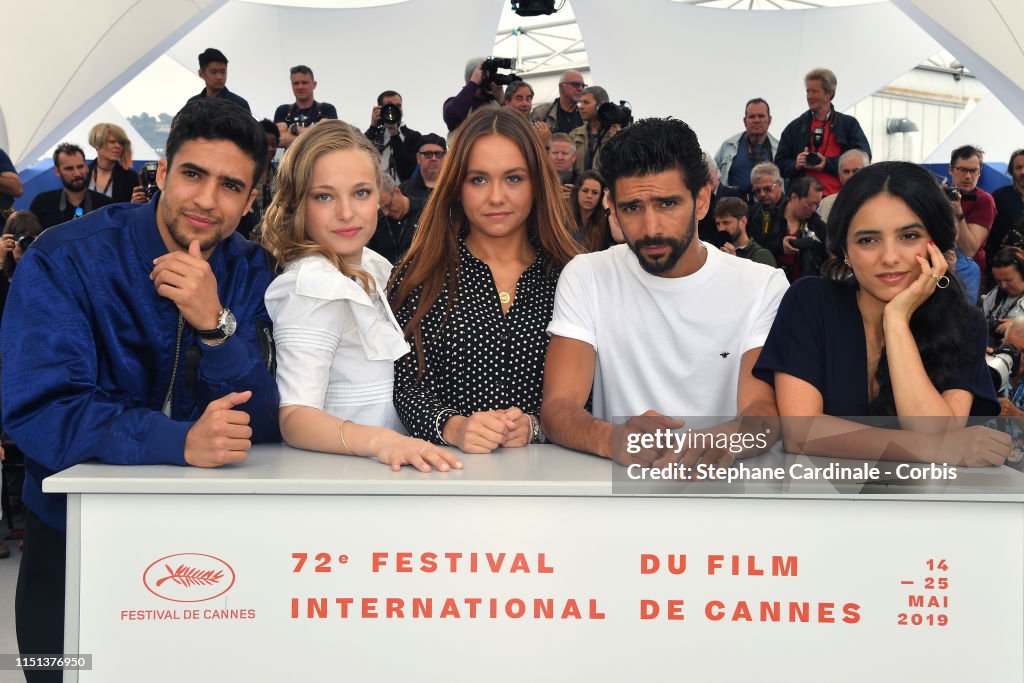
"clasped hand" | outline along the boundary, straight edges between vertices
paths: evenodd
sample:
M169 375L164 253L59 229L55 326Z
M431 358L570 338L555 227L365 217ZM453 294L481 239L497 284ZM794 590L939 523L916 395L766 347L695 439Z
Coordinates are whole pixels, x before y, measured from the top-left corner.
M529 443L532 433L531 417L515 406L503 410L479 411L468 417L456 416L450 418L444 429L444 440L467 453L488 453L499 447L511 448L524 446Z

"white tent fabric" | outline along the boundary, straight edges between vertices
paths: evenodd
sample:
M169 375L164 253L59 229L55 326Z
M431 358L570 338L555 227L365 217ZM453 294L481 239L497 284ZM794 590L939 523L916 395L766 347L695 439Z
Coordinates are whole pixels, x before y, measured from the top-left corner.
M611 3L600 0L573 0L573 6L584 37L594 81L607 89L611 98L629 100L639 116L675 116L688 122L697 133L703 147L714 154L723 139L741 131L745 101L760 96L770 103L773 118L772 131L778 136L787 123L806 110L803 75L812 68L826 66L838 75L835 108L844 111L942 49L936 42L897 9L888 4L789 11L736 11L655 0L632 0L628 3ZM631 51L623 42L642 35L642 47Z
M81 2L77 0L56 0L19 6L4 38L6 52L22 60L22 65L4 71L4 98L0 108L0 147L6 150L19 169L29 165L179 38L204 20L210 12L227 0L106 0L102 2Z
M1024 2L1020 0L989 0L967 3L957 0L891 0L898 7L938 41L976 76L981 80L1020 121L1024 123Z
M4 100L0 107L0 144L23 169L164 52L190 71L196 70L196 55L210 45L222 49L230 58L229 88L247 98L258 116L269 116L276 105L292 100L286 69L301 62L313 67L320 85L317 98L337 104L342 117L364 128L377 92L390 87L403 93L408 123L421 131L442 132L440 102L460 89L465 59L490 52L504 0L414 0L364 9L315 9L253 4L238 0L109 0L103 3L51 0L18 8L17 27L5 39L9 54L34 56L33 67L6 71ZM890 4L775 12L731 11L658 0L572 0L592 68L592 81L605 86L614 98L631 100L637 115L676 115L691 122L709 150L740 129L743 104L751 96L765 97L773 106L776 133L804 108L801 74L818 65L831 67L839 77L836 107L845 110L945 46L966 64L1013 111L1024 112L1024 57L1021 53L1024 5L1020 0L995 0L966 4L949 0L895 0ZM61 49L40 49L40 41L62 27L74 26L73 40L61 41ZM183 100L203 87L197 77L194 91L182 94Z
M247 99L255 116L271 118L277 105L294 102L289 80L289 68L301 63L311 67L318 83L316 98L336 105L340 117L364 130L369 124L371 111L381 90L392 89L402 93L405 119L410 127L423 132L448 133L441 116L442 100L457 93L465 85L464 70L467 59L490 54L501 12L501 2L482 2L478 0L411 0L402 4L364 9L335 10L269 6L238 2L228 3L169 50L168 56L194 72L198 54L211 45L223 51L229 60L228 88ZM193 95L204 87L197 76Z
M999 100L989 97L982 100L970 108L966 115L952 128L947 136L927 157L923 163L928 164L948 164L953 149L965 144L979 146L985 153L986 162L1007 162L1012 152L1024 145L1024 124ZM1005 166L999 170L1005 171Z
M83 148L87 160L95 159L96 154L95 150L87 144L89 133L93 126L99 123L113 123L123 128L131 143L133 158L143 160L155 159L159 158L156 152L114 106L108 102L104 102L100 107L78 124L61 139L78 144ZM53 144L43 154L51 156L57 145Z

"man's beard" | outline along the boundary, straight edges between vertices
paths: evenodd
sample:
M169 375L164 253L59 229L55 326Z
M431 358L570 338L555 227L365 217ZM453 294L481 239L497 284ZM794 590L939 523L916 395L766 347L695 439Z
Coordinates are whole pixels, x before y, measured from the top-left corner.
M637 257L640 264L644 270L653 275L658 275L672 270L690 246L694 239L697 232L696 208L694 206L689 229L684 237L680 239L665 237L647 237L641 238L632 243L628 242L629 247ZM654 261L648 259L642 254L641 248L652 246L669 246L670 250L667 254Z
M62 183L65 189L72 192L79 192L85 189L86 185L86 180L83 176L69 180L62 178Z

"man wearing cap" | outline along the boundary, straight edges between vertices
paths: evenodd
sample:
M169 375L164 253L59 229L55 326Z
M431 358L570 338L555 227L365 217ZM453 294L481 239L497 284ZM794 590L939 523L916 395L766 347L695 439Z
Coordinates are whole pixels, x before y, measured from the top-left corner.
M426 200L436 184L447 148L446 139L436 134L431 133L422 136L416 155L419 172L401 184L400 189L406 197Z

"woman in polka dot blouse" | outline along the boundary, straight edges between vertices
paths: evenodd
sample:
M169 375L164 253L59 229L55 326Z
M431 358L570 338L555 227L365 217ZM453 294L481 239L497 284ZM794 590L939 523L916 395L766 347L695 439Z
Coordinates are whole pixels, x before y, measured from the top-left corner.
M560 193L558 177L542 145L523 117L506 108L486 107L476 111L456 130L440 177L423 214L409 252L396 269L390 288L392 306L413 350L395 363L394 403L403 424L413 436L456 447L467 453L487 453L499 447L516 447L543 440L539 419L547 336L558 276L563 266L578 252L571 236L572 217Z

